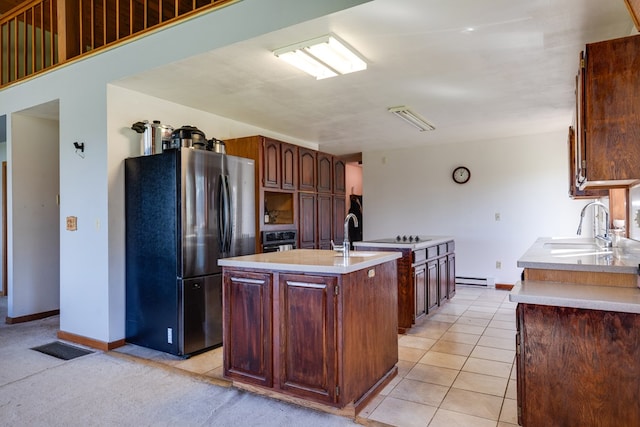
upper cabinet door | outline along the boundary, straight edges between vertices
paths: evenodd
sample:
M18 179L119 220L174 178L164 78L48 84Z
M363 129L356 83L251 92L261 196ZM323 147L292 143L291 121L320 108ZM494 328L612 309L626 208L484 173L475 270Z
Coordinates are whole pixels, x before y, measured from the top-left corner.
M297 187L297 174L298 154L297 147L294 145L285 143L281 143L281 171L282 175L281 186L282 190L295 190Z
M281 171L280 142L268 138L264 138L263 143L263 187L272 188L280 188Z
M317 173L318 178L317 181L317 191L324 193L331 193L333 189L332 179L333 177L333 157L330 155L325 153L319 152L317 155L318 170Z
M299 163L298 161L299 173L299 191L305 191L316 192L316 151L309 149L300 147L298 150L299 156L298 155Z
M346 194L346 179L345 162L337 158L334 158L333 167L333 193L338 194Z

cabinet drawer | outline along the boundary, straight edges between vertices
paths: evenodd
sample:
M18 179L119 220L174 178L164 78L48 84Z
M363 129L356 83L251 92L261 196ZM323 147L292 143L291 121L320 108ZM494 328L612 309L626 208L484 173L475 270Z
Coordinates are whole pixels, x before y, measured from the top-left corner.
M455 242L453 241L449 241L451 242L447 242L447 252L449 253L454 252L455 248Z
M413 252L413 263L418 263L427 259L427 250L425 249L420 249Z
M437 257L438 253L438 249L437 246L432 246L434 247L429 247L426 249L427 253L427 259L429 259Z
M445 243L438 245L438 253L439 255L443 255L443 254L447 253L447 244Z

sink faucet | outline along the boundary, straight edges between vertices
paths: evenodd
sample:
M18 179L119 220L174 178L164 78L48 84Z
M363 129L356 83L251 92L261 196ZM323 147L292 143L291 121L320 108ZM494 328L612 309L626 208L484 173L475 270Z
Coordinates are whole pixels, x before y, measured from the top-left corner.
M608 209L606 205L598 201L594 201L585 205L582 210L580 216L580 220L579 225L577 231L577 235L581 235L582 227L583 220L587 209L590 206L600 207L605 213L605 228L603 234L598 234L598 230L596 228L596 235L595 237L597 241L602 242L603 247L611 247L612 243L611 239L609 235L609 213Z
M354 213L350 213L346 215L344 223L344 239L342 247L335 245L333 241L331 241L332 248L337 251L343 253L343 257L348 258L350 249L349 230L349 220L352 219L355 227L358 227L358 222L357 218Z

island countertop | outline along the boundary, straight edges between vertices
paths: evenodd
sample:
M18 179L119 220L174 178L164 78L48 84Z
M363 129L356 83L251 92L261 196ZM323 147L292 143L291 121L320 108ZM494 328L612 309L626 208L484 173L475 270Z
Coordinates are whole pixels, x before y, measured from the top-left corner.
M569 237L562 238L558 237L540 237L517 262L518 267L536 269L562 270L575 271L638 274L640 262L640 243L629 239L623 239L617 247L602 249L597 246L593 238Z
M375 252L351 251L349 258L344 258L342 254L331 250L301 249L248 255L220 259L217 264L223 267L230 267L254 269L266 269L270 270L311 273L346 274L377 265L400 258L401 254L397 252Z

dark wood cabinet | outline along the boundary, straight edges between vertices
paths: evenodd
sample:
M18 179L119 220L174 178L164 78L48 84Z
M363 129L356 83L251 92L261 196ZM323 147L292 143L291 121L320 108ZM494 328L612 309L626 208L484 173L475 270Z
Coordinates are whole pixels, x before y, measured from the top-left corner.
M640 349L640 318L639 314L519 303L517 309L516 359L519 424L526 427L535 426L596 426L610 427L638 425L640 418L640 407L637 403L640 374L640 364L636 362Z
M333 202L331 194L317 193L317 230L318 236L317 248L322 249L331 249L331 241L333 238Z
M309 149L300 147L298 150L298 166L299 170L298 189L301 191L316 192L316 170L317 166L316 161L316 151Z
M577 99L576 144L575 160L577 180L576 184L581 188L594 187L612 188L632 185L640 180L640 121L638 117L637 107L640 103L640 34L627 37L588 44L582 56L577 81L576 95Z
M338 346L336 340L336 277L329 277L292 274L279 274L280 292L280 367L279 380L281 389L303 397L307 397L317 401L325 401L332 404L336 402L337 371L336 360Z
M268 188L280 188L281 184L281 150L280 142L269 138L263 138L262 162L263 166L263 173L262 186Z
M333 193L333 157L327 153L317 152L317 193Z
M338 158L334 157L333 164L333 194L346 194L346 162Z
M281 143L281 188L284 190L296 190L297 186L297 177L298 173L297 168L298 163L297 160L298 155L296 146L288 143Z
M265 390L265 394L275 397L290 396L342 409L354 417L397 373L398 351L395 277L397 263L393 260L346 274L320 273L298 273L272 270L267 262L264 269L241 269L227 267L223 268L225 305L224 316L225 345L224 376L230 378L240 388L246 383L252 391Z
M423 263L413 268L413 276L415 300L414 316L416 320L427 314L427 290L428 286L427 275L427 264Z
M449 299L454 298L456 291L455 266L455 253L453 253L453 247L450 252L447 256L447 264L448 268L447 277L447 295ZM451 244L453 245L453 241Z
M449 298L448 293L448 258L446 254L438 259L438 297L439 295L438 305L442 304Z
M305 193L299 192L299 215L298 219L299 229L298 233L299 241L298 247L302 249L312 249L316 248L316 239L317 213L316 204L317 202L315 193Z
M224 329L224 375L232 378L241 379L246 382L268 387L273 386L272 333L272 278L270 274L258 272L230 271L223 274L223 291L224 311L223 315L228 327ZM233 331L242 331L238 333L230 333Z
M438 306L439 302L438 291L439 289L438 262L437 260L427 262L427 312L431 312L434 308Z

